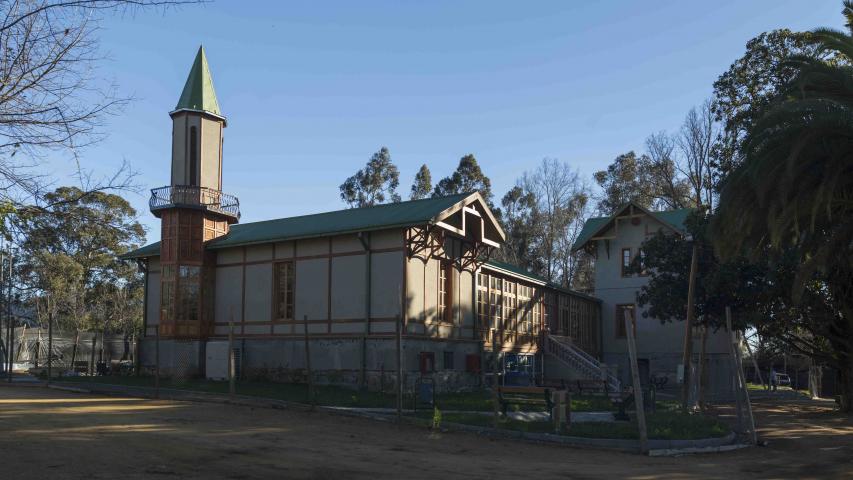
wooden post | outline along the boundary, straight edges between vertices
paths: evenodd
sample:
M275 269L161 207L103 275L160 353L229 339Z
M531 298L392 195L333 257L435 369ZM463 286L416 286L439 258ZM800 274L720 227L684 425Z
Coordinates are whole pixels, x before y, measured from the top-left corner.
M624 318L629 354L629 361L631 370L635 403L639 434L640 449L642 453L648 453L649 450L648 445L647 430L645 416L642 387L640 380L638 365L633 322L631 318L631 313L627 308L624 312Z
M708 331L708 327L703 324L702 328L699 359L697 375L698 379L698 386L697 401L701 411L705 412L705 391L706 361L706 355Z
M695 284L698 267L698 257L699 253L697 240L694 237L692 246L691 265L689 275L687 309L685 328L683 364L684 373L683 377L682 394L682 410L687 411L688 407L691 382L692 344L692 332L694 315L695 289Z
M95 358L95 354L97 339L97 333L93 331L93 335L91 343L90 362L90 376L95 376L96 372Z
M309 403L314 406L316 399L313 384L313 375L311 365L310 344L308 322L307 314L303 316L304 332L304 340L306 360L306 371L308 387Z
M734 348L734 342L732 342L735 355L738 383L742 389L746 408L746 419L751 433L750 438L753 445L757 445L758 441L751 404L743 370L742 360L738 341L738 348ZM727 305L726 310L726 318L727 326L730 330L732 340L736 338L732 328L731 309Z
M499 387L495 382L492 386L492 392L493 414L493 426L495 429L499 428L499 423L500 415L498 393L498 389Z
M744 432L743 403L743 390L746 385L741 385L740 376L736 373L739 366L736 356L736 342L735 335L733 330L730 312L730 308L726 306L726 325L729 332L729 352L734 376L733 380L738 426L740 432Z
M47 382L49 386L52 376L52 343L53 337L52 333L53 329L53 317L51 308L48 299L48 347L47 370Z
M159 398L160 376L160 336L159 332L160 322L165 318L165 314L166 310L162 309L159 323L155 327L155 394L155 398Z
M396 414L398 423L402 422L403 389L403 370L402 339L402 332L403 328L401 314L396 314L396 352L397 387L396 392L397 400L396 404L397 410Z
M234 397L236 388L235 383L235 365L233 345L234 336L233 307L231 308L231 316L229 320L228 348L227 357L228 361L227 366L228 370L229 392L229 396Z
M551 415L554 425L554 433L558 434L565 429L569 421L568 417L570 408L567 404L567 394L566 390L559 389L551 391L552 408Z

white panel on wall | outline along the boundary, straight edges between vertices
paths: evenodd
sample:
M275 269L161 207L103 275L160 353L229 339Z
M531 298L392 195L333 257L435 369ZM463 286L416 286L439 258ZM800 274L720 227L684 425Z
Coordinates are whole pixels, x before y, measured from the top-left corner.
M408 310L408 319L416 321L425 321L423 305L424 305L424 262L417 258L407 259L407 277L406 286L408 291L406 298Z
M427 321L434 322L437 318L437 305L438 273L438 268L439 262L435 259L430 259L426 265L425 272L425 313Z
M332 238L332 253L361 252L365 250L361 242L355 234L351 235L345 235L337 236Z
M242 322L242 266L230 266L228 267L218 267L216 271L215 319L216 322L226 322L231 321L231 313L233 310L233 322Z
M365 266L366 261L364 255L333 257L332 274L332 319L349 319L364 318L366 294L365 283Z
M301 260L295 262L295 315L297 320L301 320L305 314L310 320L327 319L328 313L327 309L328 301L328 258Z
M294 257L294 242L281 242L275 244L274 250L276 259L286 259Z
M241 247L235 247L237 248L232 248L217 250L217 264L229 264L238 263L242 262L243 258L243 252Z
M391 230L384 230L371 232L371 249L399 248L403 247L404 229L393 229Z
M297 242L297 249L296 253L299 257L329 254L329 237L323 237L323 238L299 240Z
M404 257L402 252L391 252L387 253L372 254L372 267L371 276L372 280L371 303L371 317L392 317L401 313L400 308L401 303Z
M260 245L246 246L246 258L247 262L266 261L272 259L272 244L264 244Z
M457 291L460 292L460 297L458 300L462 313L462 324L466 326L473 326L473 309L472 284L472 274L464 270L460 275L460 283Z
M245 297L246 305L245 309L246 321L271 321L271 314L273 277L272 272L272 264L246 265L246 290Z

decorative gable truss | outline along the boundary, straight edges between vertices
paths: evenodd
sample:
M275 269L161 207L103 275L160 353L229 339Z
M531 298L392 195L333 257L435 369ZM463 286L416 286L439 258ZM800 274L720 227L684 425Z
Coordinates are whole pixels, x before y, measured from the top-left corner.
M655 213L630 201L609 218L593 219L587 222L599 220L598 224L593 226L591 232L580 232L584 238L572 248L575 251L583 248L588 254L595 255L595 245L598 240L604 241L606 255L610 259L610 241L616 239L619 235L619 223L630 222L638 225L642 218L649 218L660 224L661 227L678 235L684 235L684 231L662 220ZM653 233L646 231L646 237L651 236Z
M427 224L408 228L406 232L406 247L409 258L417 258L426 263L431 258L450 258L460 270L475 271L488 260L495 248L499 248L505 240L505 234L496 219L479 193L473 193L457 203L435 215Z

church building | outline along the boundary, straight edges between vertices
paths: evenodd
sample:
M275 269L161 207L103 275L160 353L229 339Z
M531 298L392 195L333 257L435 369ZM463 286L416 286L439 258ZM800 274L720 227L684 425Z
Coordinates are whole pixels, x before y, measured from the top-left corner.
M161 240L123 256L137 261L145 275L144 335L140 342L140 364L146 369L158 362L165 375L209 375L225 358L230 333L239 376L287 381L304 379L306 363L305 346L309 344L312 370L320 381L376 388L396 382L397 334L399 328L405 384L429 376L441 390L482 385L500 377L523 383L576 375L599 377L606 374L599 361L602 350L601 300L557 286L517 267L490 260L492 253L503 245L506 236L483 198L477 192L240 224L241 206L236 196L223 190L228 170L223 168L223 134L228 122L219 107L204 50L200 48L176 107L172 112L172 159L169 185L151 190L150 211L161 220Z

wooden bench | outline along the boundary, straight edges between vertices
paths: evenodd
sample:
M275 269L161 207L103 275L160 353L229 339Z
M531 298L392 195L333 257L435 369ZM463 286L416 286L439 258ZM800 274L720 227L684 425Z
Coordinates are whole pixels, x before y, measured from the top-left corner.
M545 406L550 416L554 406L551 395L552 389L545 387L527 387L497 386L497 393L498 401L500 404L503 415L506 416L507 412L507 408L510 404L521 405L536 405Z

